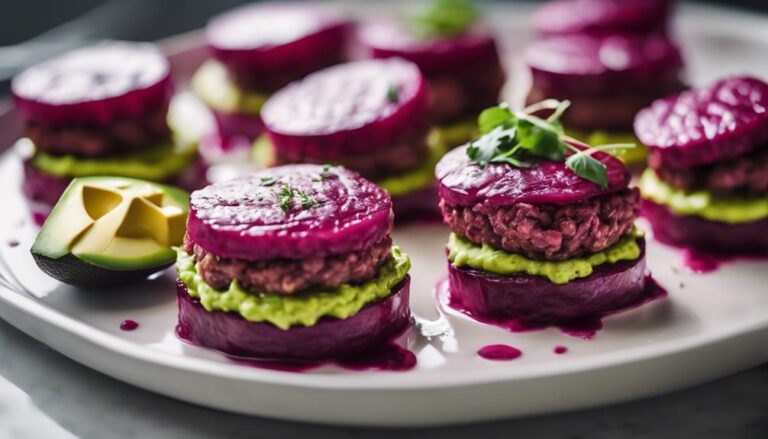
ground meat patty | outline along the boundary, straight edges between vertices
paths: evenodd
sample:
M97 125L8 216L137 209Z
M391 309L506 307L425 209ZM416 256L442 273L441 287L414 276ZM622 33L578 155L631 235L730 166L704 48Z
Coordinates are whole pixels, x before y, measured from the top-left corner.
M592 198L583 202L562 206L550 204L537 205L518 203L510 206L496 207L482 203L471 207L451 205L441 200L441 207L444 219L453 231L478 245L484 243L510 253L521 254L532 259L558 261L591 254L608 248L631 231L639 209L639 191L634 187L617 193Z
M97 157L143 150L171 138L171 132L167 122L167 107L163 107L139 119L125 119L117 120L105 126L78 126L52 127L39 124L33 121L26 122L25 134L35 145L38 150L48 153L61 155L66 154L84 157Z
M276 151L275 155L276 165L280 165L300 163L323 163L328 162L346 167L359 173L367 179L375 181L403 173L417 168L423 165L429 154L429 150L425 137L421 135L414 139L384 148L374 149L364 153L349 154L339 159L324 159L315 157L295 155L287 155L281 151Z
M237 280L242 287L253 293L293 294L309 288L335 288L344 283L362 283L376 276L378 268L391 256L392 238L388 235L367 250L325 257L296 260L249 261L236 259L220 258L206 251L186 238L184 247L188 253L194 254L196 262L199 262L199 273L206 283L216 289L223 290L227 289L233 280Z
M427 75L430 117L433 122L439 125L456 123L471 118L476 118L479 113L486 108L497 105L500 93L505 80L504 72L498 62L481 66L474 66L470 69L465 69L457 71L443 72L439 74Z
M747 155L709 165L690 168L679 168L659 167L659 160L652 157L649 162L659 177L673 187L687 190L704 189L718 194L725 195L741 193L746 194L768 194L768 145L754 152Z

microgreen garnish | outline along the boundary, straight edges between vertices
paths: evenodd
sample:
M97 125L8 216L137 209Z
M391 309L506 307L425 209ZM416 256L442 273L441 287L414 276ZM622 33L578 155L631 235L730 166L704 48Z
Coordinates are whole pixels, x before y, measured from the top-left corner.
M304 209L311 208L319 203L309 194L300 190L295 191L299 197L301 205Z
M415 32L424 38L442 37L449 37L458 35L464 32L480 18L480 13L471 0L433 0L428 7L419 13L413 14L410 18L411 26Z
M329 178L334 174L329 173L333 165L328 164L324 164L323 166L323 170L319 173L317 177L312 179L315 182L319 182L325 180Z
M288 212L293 206L293 190L289 185L283 184L278 194L279 196L279 203L280 207L284 212Z
M565 134L560 119L569 106L571 102L549 99L530 106L520 112L513 111L505 104L487 109L479 115L478 124L482 137L469 143L466 151L469 158L482 166L492 163L505 163L517 167L529 167L535 164L536 158L557 161L565 161L566 166L579 176L595 183L605 190L608 184L606 166L592 156L593 152L635 147L635 144L617 144L589 147ZM531 114L545 110L551 110L551 114L545 119Z
M261 177L260 182L261 186L270 186L274 185L277 181L274 177L270 176L266 176L268 177Z
M400 87L397 85L392 84L388 86L387 93L387 100L392 103L398 103L400 98Z

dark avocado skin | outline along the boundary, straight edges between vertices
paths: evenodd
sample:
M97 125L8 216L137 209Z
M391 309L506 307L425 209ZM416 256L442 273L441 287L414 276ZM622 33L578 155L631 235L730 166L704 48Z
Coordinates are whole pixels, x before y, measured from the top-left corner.
M48 275L64 283L84 288L99 289L112 288L142 282L149 276L170 266L173 262L162 265L139 270L124 271L110 270L88 264L70 254L54 259L32 252L33 257L39 268Z

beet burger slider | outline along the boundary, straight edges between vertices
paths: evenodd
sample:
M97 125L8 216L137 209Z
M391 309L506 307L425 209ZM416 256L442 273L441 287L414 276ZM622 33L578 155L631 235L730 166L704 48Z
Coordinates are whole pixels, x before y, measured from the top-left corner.
M545 99L570 100L571 106L561 121L570 134L591 144L637 143L633 136L632 127L636 113L655 99L680 91L685 87L682 79L683 61L678 47L665 34L578 34L548 37L537 41L530 45L525 54L526 61L532 75L532 87L527 99L529 103L538 102ZM615 151L628 164L644 163L645 148Z
M281 359L319 359L334 358L370 347L398 334L410 323L408 259L391 241L392 205L389 194L353 172L340 167L326 167L318 165L293 165L267 169L247 177L212 185L192 194L184 249L180 250L177 263L178 277L179 335L197 344L239 356Z
M375 58L399 57L415 63L425 76L429 89L429 113L435 128L433 135L449 147L455 147L469 141L476 132L476 118L483 109L497 104L506 78L494 36L482 22L479 11L468 0L436 0L425 10L405 20L385 19L374 19L360 25L358 39L368 56Z
M635 125L638 138L650 148L649 167L641 177L640 186L643 197L643 214L652 224L655 237L664 242L700 250L730 253L768 253L768 124L768 83L752 77L731 77L702 88L696 89L655 101L652 105L638 114Z
M547 36L570 34L601 34L623 32L643 34L652 33L666 33L674 8L675 0L554 0L544 4L535 11L533 18L533 25L538 34Z
M427 91L423 78L416 65L401 59L360 61L334 66L312 74L274 94L264 106L262 113L267 135L257 143L257 150L271 151L265 159L268 164L310 163L342 165L357 172L389 191L394 199L395 216L399 221L414 217L437 216L437 200L433 169L442 152L438 146L428 143Z
M94 176L119 176L167 183L191 189L205 185L204 169L197 163L197 148L194 142L175 140L167 119L173 89L168 61L155 46L145 43L109 42L67 53L27 69L14 78L11 89L19 112L24 122L24 134L33 148L32 156L25 161L23 189L28 198L53 207L73 177Z
M345 60L348 22L341 14L332 9L313 5L285 3L261 3L240 7L212 18L207 25L205 34L212 56L196 73L192 81L192 88L212 111L218 129L203 142L203 150L208 158L249 145L263 130L260 118L261 107L271 94L291 82L299 79L312 72Z
M498 107L486 111L480 116L481 138L446 155L437 166L442 213L452 232L448 243L449 291L451 303L475 316L516 320L526 324L563 324L601 316L646 300L644 239L635 232L633 224L639 209L639 191L627 187L631 177L622 162L612 156L567 139L553 119L546 121L524 113Z

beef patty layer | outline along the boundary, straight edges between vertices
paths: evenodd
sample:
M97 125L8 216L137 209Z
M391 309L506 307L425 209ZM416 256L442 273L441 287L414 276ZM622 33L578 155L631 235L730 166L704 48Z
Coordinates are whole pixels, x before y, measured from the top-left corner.
M136 152L154 146L160 142L170 140L171 132L167 122L167 107L163 107L137 119L122 119L116 120L105 126L75 126L53 127L30 121L25 125L25 134L34 144L38 150L51 154L64 155L73 155L83 157L99 157L123 153Z
M320 257L297 260L250 261L238 259L221 258L206 251L185 237L185 251L194 255L200 275L207 284L218 290L226 290L233 280L237 280L241 287L252 293L294 294L309 288L335 288L345 283L362 283L376 276L378 268L391 256L392 238L388 235L366 250L325 257Z
M633 188L589 199L582 202L566 205L517 203L509 206L494 206L484 203L468 206L451 205L443 200L440 205L444 219L454 232L479 245L484 243L509 253L520 254L532 259L558 261L591 254L604 250L617 242L631 231L639 210L639 191Z

